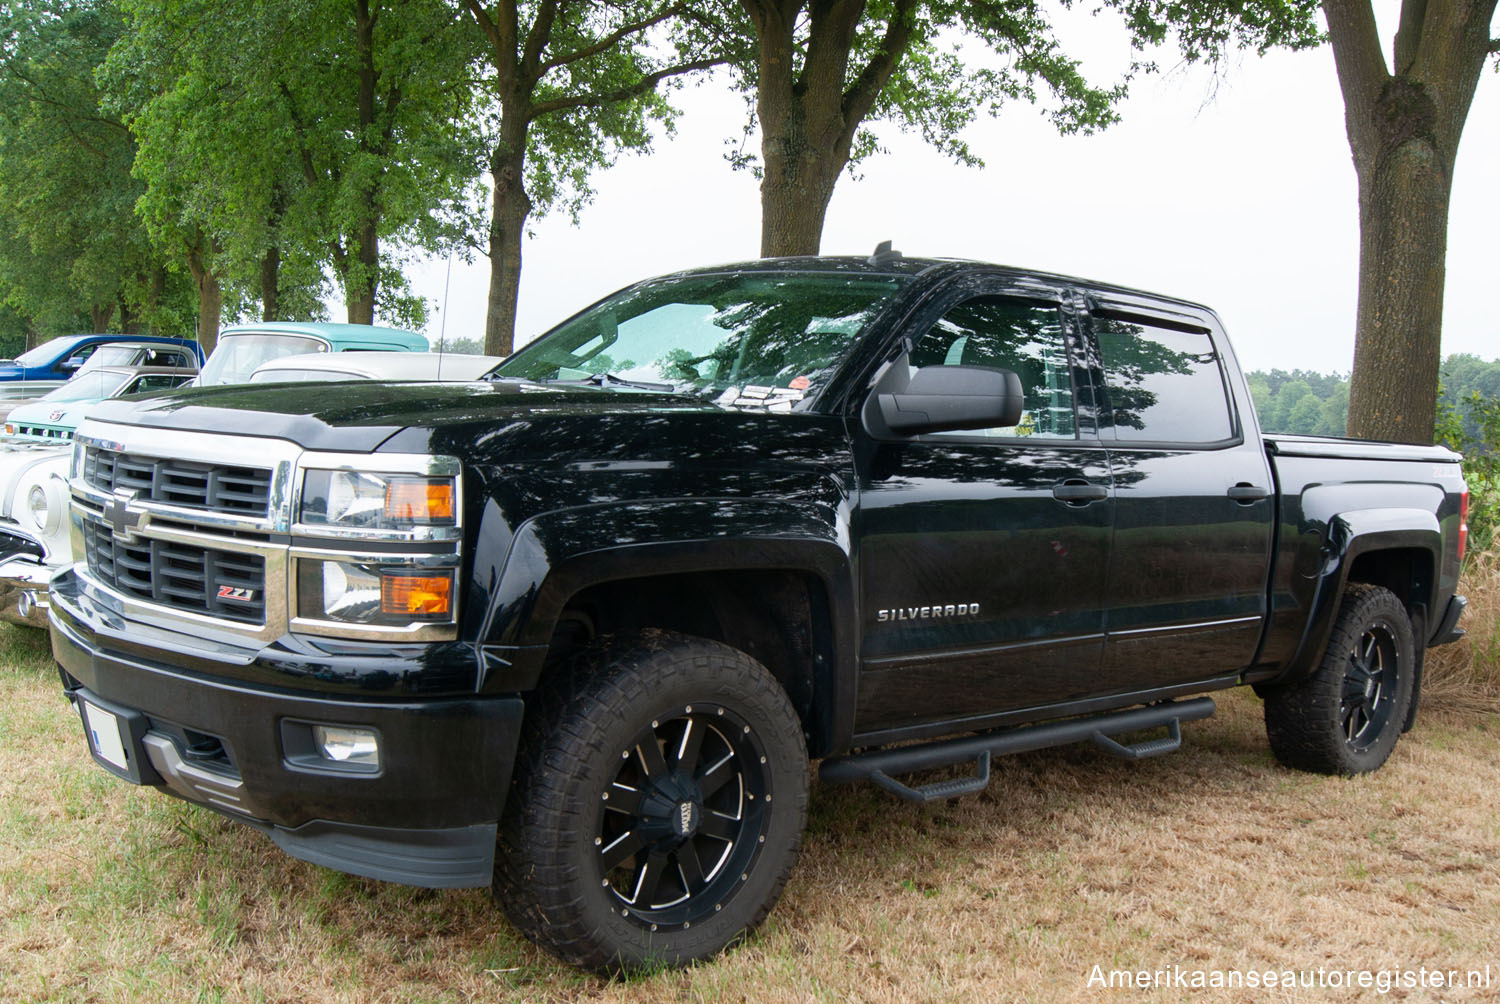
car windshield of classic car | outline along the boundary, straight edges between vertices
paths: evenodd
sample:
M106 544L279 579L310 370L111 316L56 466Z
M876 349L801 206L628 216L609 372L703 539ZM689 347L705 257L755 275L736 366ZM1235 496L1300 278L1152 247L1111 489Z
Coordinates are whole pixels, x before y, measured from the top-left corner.
M804 272L756 273L684 276L635 286L592 307L526 347L492 373L490 379L518 378L540 382L573 382L708 394L761 391L796 401L818 390L867 324L907 280L901 276Z
M243 334L223 335L212 355L201 371L197 381L198 386L214 386L245 383L256 368L273 359L288 355L327 352L328 344L318 339L299 335L253 332Z
M40 400L50 403L101 400L115 396L125 383L137 375L132 369L100 369L80 375L42 396Z

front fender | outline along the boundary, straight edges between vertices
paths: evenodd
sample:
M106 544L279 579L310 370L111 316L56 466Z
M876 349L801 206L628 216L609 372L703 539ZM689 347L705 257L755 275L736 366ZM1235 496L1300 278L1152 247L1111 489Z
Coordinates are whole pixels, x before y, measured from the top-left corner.
M819 502L759 499L695 499L616 502L555 511L529 519L516 528L479 632L479 641L492 656L482 689L527 690L535 686L557 621L569 600L585 588L612 581L677 573L787 570L810 574L822 582L828 601L834 650L829 684L833 707L852 709L857 661L856 617L847 508Z

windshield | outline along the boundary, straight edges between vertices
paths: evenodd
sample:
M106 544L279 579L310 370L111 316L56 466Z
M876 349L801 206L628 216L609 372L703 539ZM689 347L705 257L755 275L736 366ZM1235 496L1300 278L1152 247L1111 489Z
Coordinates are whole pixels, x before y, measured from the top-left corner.
M103 372L94 372L72 380L44 395L40 400L51 402L65 402L102 400L112 396L132 377L131 373Z
M104 345L95 351L74 374L74 379L103 367L132 365L136 360L136 356L141 353L140 347L133 345Z
M23 366L32 366L48 362L63 354L74 345L82 341L82 336L75 336L66 338L54 339L44 343L16 357L15 362Z
M270 360L284 356L328 351L328 344L310 337L281 334L248 333L222 336L196 381L198 386L212 386L247 382L254 370Z
M537 381L588 381L609 384L604 375L682 392L712 393L726 399L748 398L768 407L773 400L794 402L820 389L860 331L905 281L905 277L807 273L751 273L666 279L629 289L595 306L538 339L489 374L488 379L515 378Z

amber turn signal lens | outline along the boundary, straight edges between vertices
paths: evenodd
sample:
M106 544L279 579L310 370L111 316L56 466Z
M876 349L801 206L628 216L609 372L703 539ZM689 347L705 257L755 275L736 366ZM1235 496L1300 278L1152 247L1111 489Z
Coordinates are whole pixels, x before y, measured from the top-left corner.
M385 505L385 516L387 520L406 523L452 523L454 519L454 482L450 480L436 480L405 478L392 478L387 485Z
M445 618L451 615L452 578L447 575L386 575L381 577L381 609L383 614L402 617Z

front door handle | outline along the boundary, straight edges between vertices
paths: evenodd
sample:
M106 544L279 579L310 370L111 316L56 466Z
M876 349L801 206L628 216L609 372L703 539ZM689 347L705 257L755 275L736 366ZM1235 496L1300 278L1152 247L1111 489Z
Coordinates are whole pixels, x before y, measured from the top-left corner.
M1231 499L1245 505L1268 498L1271 494L1269 489L1243 482L1230 487L1227 491L1227 496Z
M1108 499L1109 491L1107 486L1093 484L1081 479L1069 479L1053 487L1052 492L1055 498L1071 505L1085 505L1092 501Z

